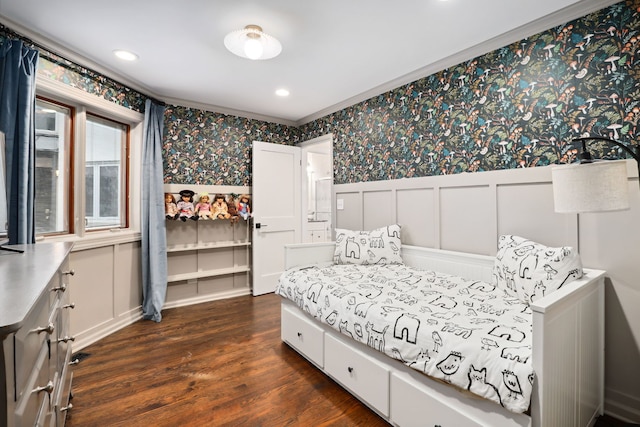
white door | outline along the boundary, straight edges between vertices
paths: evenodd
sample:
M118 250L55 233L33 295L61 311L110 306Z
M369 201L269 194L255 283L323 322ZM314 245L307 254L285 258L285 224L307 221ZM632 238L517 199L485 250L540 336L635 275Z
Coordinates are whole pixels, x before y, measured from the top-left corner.
M298 147L254 141L252 152L252 196L253 200L252 271L253 283L252 290L254 296L274 292L278 278L284 270L284 245L301 242L301 166L301 151Z

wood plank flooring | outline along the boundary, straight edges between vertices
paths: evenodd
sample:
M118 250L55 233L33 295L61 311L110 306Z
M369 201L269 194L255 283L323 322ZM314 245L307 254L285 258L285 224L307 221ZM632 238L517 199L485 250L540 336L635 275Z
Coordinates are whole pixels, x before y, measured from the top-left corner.
M106 426L343 426L363 425L372 426L389 426L386 422L350 395L280 340L280 297L270 294L258 297L247 296L178 308L163 311L163 322L139 321L87 347L79 353L90 354L74 368L72 409L67 416L67 427Z
M78 352L89 355L74 368L72 408L67 415L67 427L116 426L262 426L389 426L386 422L331 380L280 340L280 297L270 294L257 297L247 296L178 308L163 311L163 322L139 321ZM622 426L609 417L602 417L595 426Z

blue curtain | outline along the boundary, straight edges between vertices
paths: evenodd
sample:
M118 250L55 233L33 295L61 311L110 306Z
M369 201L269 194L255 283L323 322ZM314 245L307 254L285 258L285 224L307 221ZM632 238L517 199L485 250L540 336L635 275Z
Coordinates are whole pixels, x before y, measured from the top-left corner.
M35 113L35 95L37 63L39 56L38 51L25 46L22 41L6 39L0 48L0 130L5 133L5 148L8 213L8 235L10 244L26 244L35 243L35 127L34 121Z
M161 311L165 301L167 282L167 271L166 238L164 204L163 178L162 140L164 124L164 106L147 99L145 107L144 136L143 145L142 194L142 213L141 224L142 254L143 318L160 322L162 317Z

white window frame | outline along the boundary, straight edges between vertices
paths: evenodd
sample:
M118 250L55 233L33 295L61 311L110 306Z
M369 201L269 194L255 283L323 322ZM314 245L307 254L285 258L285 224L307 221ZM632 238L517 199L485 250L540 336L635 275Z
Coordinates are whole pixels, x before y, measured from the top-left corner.
M142 143L144 114L134 111L78 89L50 79L38 74L36 81L36 95L64 103L75 108L74 133L74 184L74 218L70 219L74 224L74 234L49 236L38 236L36 241L75 241L74 249L83 249L140 240ZM114 228L102 230L85 230L85 155L86 117L88 111L93 114L129 125L129 172L128 193L129 197L128 228Z

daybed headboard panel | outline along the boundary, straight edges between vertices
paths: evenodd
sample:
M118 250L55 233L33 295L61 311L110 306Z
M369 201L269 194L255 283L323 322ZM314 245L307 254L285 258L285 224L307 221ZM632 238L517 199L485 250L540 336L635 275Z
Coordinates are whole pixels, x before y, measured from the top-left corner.
M402 250L402 256L404 264L414 267L429 269L470 279L477 280L481 280L492 283L492 271L494 263L494 257L441 250L437 250L413 246L403 245Z

